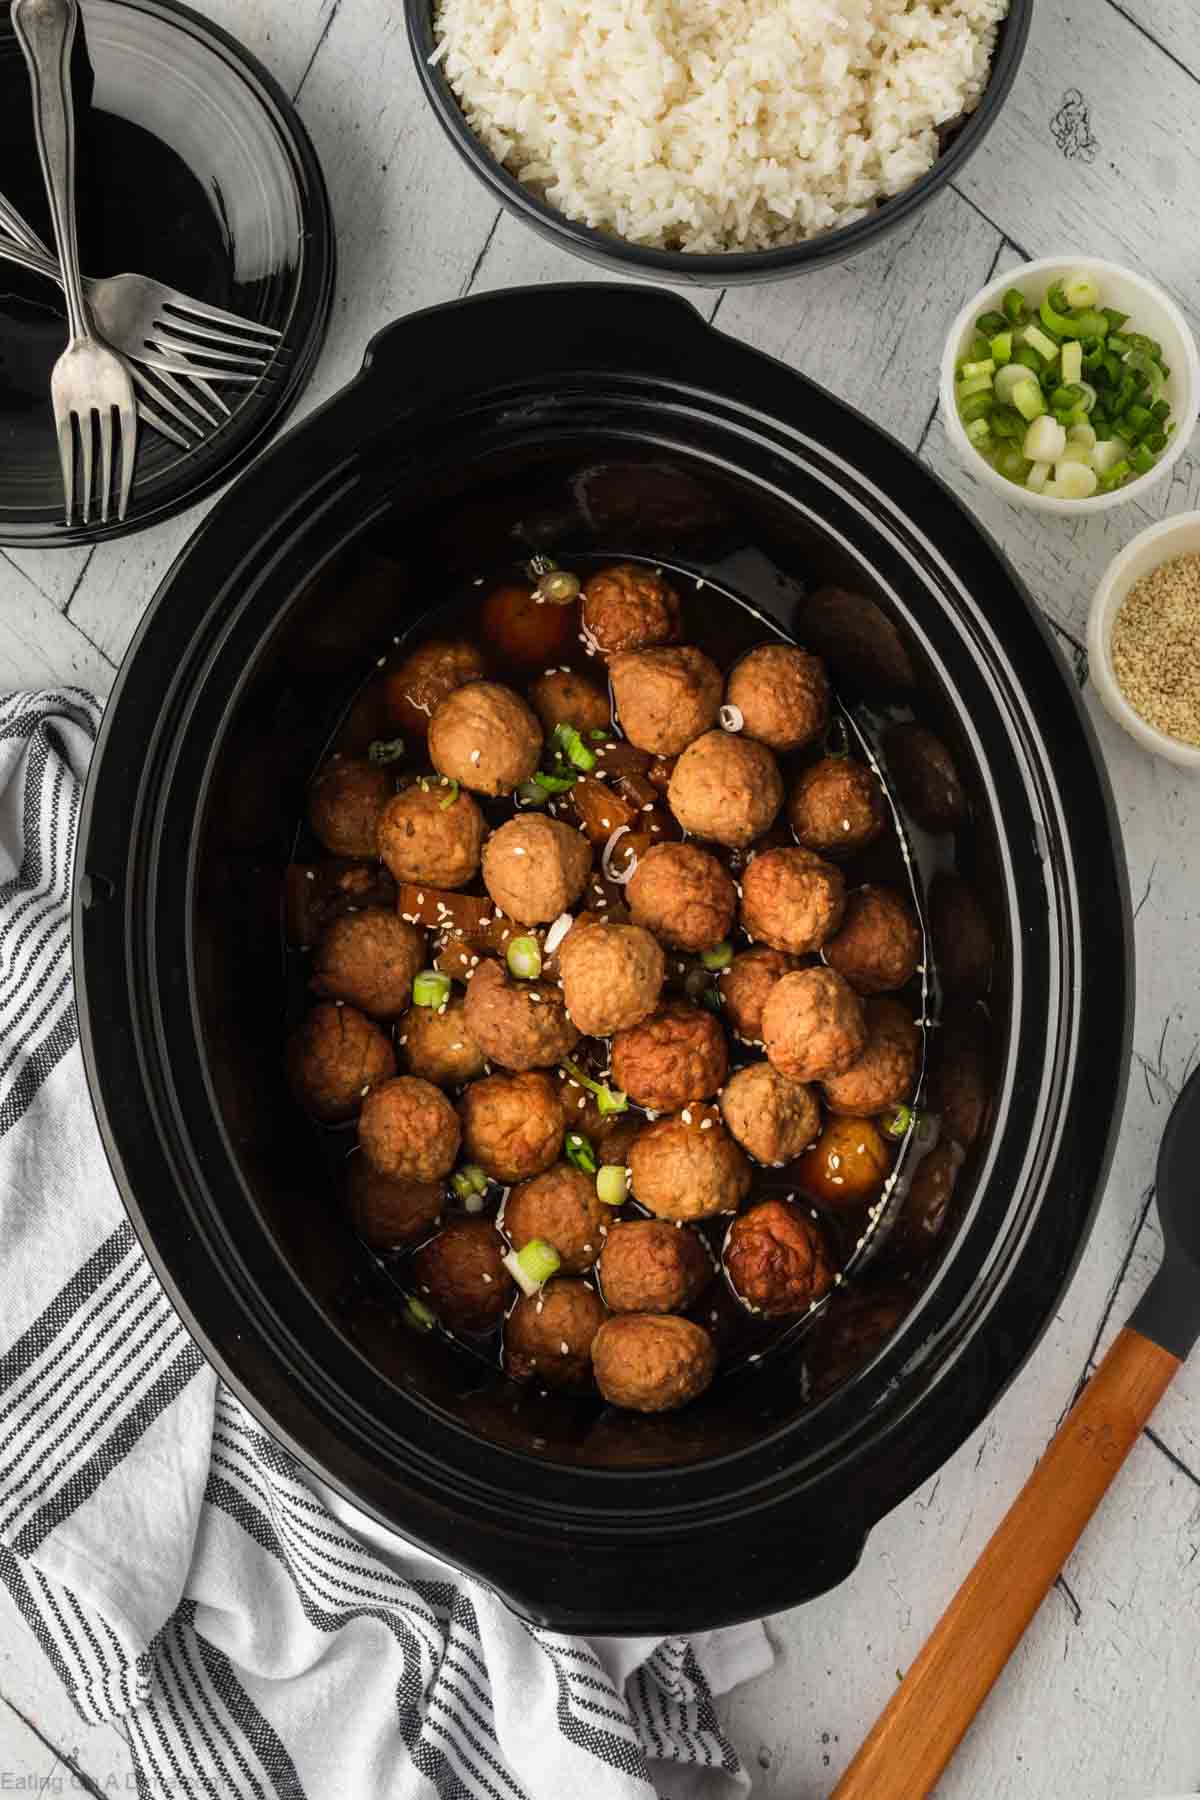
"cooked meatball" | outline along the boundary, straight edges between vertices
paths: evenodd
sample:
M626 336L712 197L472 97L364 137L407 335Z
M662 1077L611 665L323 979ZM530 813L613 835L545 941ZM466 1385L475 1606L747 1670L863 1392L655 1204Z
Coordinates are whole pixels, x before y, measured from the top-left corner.
M488 1060L515 1072L558 1064L574 1048L580 1034L567 1015L562 995L554 983L531 981L511 982L498 963L486 959L477 967L466 994L465 1021L469 1033Z
M605 1306L596 1293L583 1280L556 1278L547 1283L537 1294L520 1298L506 1321L504 1333L504 1369L511 1380L526 1381L537 1379L549 1387L570 1392L585 1392L593 1386L591 1347L596 1334L608 1315Z
M500 1224L517 1251L534 1239L544 1239L558 1252L564 1274L581 1274L591 1267L600 1255L613 1212L597 1195L595 1178L563 1162L513 1188L505 1203Z
M817 1204L832 1209L855 1207L872 1201L880 1191L891 1166L891 1150L875 1123L865 1118L834 1117L830 1119L816 1144L793 1167L790 1173L800 1191Z
M394 911L374 907L336 917L326 928L314 950L311 986L316 994L348 1001L371 1017L388 1020L398 1017L410 1003L413 978L424 964L425 936L420 929L400 919Z
M964 821L967 813L966 797L956 767L944 744L927 728L914 721L891 726L883 739L883 748L888 773L894 782L902 803L921 826L935 833L951 831Z
M469 1085L459 1103L466 1158L478 1164L493 1178L504 1183L520 1182L550 1167L561 1152L566 1119L557 1082L543 1074L533 1072L488 1076Z
M587 1035L606 1036L642 1022L657 1006L665 974L665 959L659 943L649 932L635 925L607 924L573 928L562 943L558 954L567 1010L578 1029Z
M592 860L591 846L582 834L561 821L534 814L522 814L507 821L489 837L483 853L483 880L493 901L504 914L525 924L552 921L578 901L585 887Z
M648 567L624 562L599 572L584 584L582 601L583 626L601 652L608 654L640 650L677 641L679 634L679 597L665 578Z
M465 1001L461 993L454 991L444 1010L432 1007L411 1007L398 1024L398 1058L403 1071L440 1086L455 1087L474 1079L484 1072L486 1058L482 1050L467 1030Z
M833 1286L833 1270L820 1226L797 1206L778 1199L762 1202L734 1221L727 1236L723 1261L734 1289L748 1306L770 1318L809 1311Z
M944 1131L965 1150L973 1145L988 1121L995 1084L992 1066L990 1027L987 1017L980 1008L948 1009L934 1040L936 1060L929 1104L942 1115Z
M286 1055L287 1077L296 1100L315 1118L324 1123L336 1123L353 1118L360 1110L364 1092L394 1075L396 1064L391 1041L375 1023L351 1006L328 1003L315 1006L290 1032Z
M916 672L897 630L877 603L863 595L833 586L822 586L803 599L795 609L792 628L822 655L838 676L869 694L892 693L916 686Z
M830 1112L854 1116L866 1116L879 1113L908 1099L915 1083L920 1045L920 1032L908 1007L888 998L873 997L866 999L863 1009L868 1039L861 1057L845 1073L825 1077L821 1085Z
M627 740L637 747L658 756L675 756L716 723L722 692L722 674L714 662L694 646L680 646L616 654L610 660L610 675L618 719Z
M823 662L800 648L782 645L764 645L748 653L735 666L727 679L726 702L740 709L745 733L781 753L794 750L814 741L826 728L830 710L830 685Z
M378 856L378 827L381 815L394 790L394 779L387 768L362 759L334 755L318 770L309 784L307 800L310 827L325 849L338 856L374 859Z
M768 1058L782 1073L802 1082L845 1073L866 1048L867 1034L861 1003L849 985L831 969L811 967L784 975L771 990L763 1007L763 1037Z
M398 1076L373 1089L363 1102L358 1129L362 1151L378 1172L399 1181L420 1182L437 1181L449 1172L458 1156L461 1128L456 1111L438 1087L417 1077Z
M716 1350L707 1333L699 1326L678 1316L629 1313L605 1321L592 1344L593 1369L602 1395L609 1403L645 1413L670 1411L689 1403L709 1387L716 1369Z
M668 1220L656 1219L623 1221L611 1227L602 1249L598 1273L605 1301L616 1312L668 1313L688 1309L714 1278L713 1262L701 1237L689 1227L678 1228Z
M437 707L429 726L429 754L436 770L475 792L495 796L507 793L532 776L541 754L542 734L537 718L524 700L511 689L492 682L477 681L456 689Z
M421 1298L436 1312L444 1325L452 1331L484 1332L496 1326L503 1316L515 1286L503 1263L505 1244L490 1220L470 1217L452 1220L435 1238L416 1252L411 1263L411 1280Z
M387 718L399 730L424 739L433 714L444 699L459 687L482 678L486 671L483 657L475 645L462 641L430 640L413 651L385 681L384 689Z
M903 987L913 977L922 955L922 932L907 903L893 889L865 884L848 896L841 925L822 947L825 959L859 994L875 994Z
M692 835L734 847L745 847L769 828L783 804L783 783L773 756L763 744L743 736L719 730L708 732L690 744L677 761L668 786L669 805L680 825Z
M842 919L845 903L844 879L840 870L809 850L798 847L768 849L755 856L742 875L741 923L749 935L775 949L800 955L820 948L836 931Z
M590 1143L599 1163L627 1165L629 1147L645 1122L640 1113L629 1110L619 1114L600 1115L595 1099L583 1092L568 1079L564 1082L561 1090L566 1108L568 1129L581 1135Z
M736 1036L751 1045L762 1042L762 1012L767 996L780 978L798 967L797 959L788 954L763 946L739 953L719 978L719 993L724 1014Z
M943 1138L918 1164L887 1239L886 1252L888 1261L912 1267L921 1263L938 1242L944 1231L950 1202L964 1154L954 1141Z
M343 1206L354 1230L376 1249L387 1250L407 1246L427 1236L439 1220L445 1200L445 1191L442 1182L403 1182L381 1175L361 1152L349 1156L342 1166L340 1186Z
M734 1073L725 1086L721 1099L721 1110L729 1130L741 1146L761 1164L783 1166L807 1148L820 1130L820 1107L810 1087L779 1072L772 1064L759 1062Z
M789 800L789 820L800 845L824 855L851 855L878 837L887 822L887 809L882 788L876 775L867 765L844 757L825 757L804 771L797 782Z
M633 921L654 933L663 943L696 954L717 945L729 935L737 903L735 883L715 857L690 843L656 843L641 859L625 890Z
M398 882L425 883L442 889L457 889L473 879L478 869L485 830L484 819L474 799L462 789L457 792L444 781L426 778L408 786L389 801L381 814L378 830L379 855Z
M718 1119L699 1108L646 1125L634 1140L629 1155L633 1194L648 1210L660 1218L690 1220L736 1210L749 1191L752 1178L750 1164Z
M967 881L955 873L941 871L932 881L929 893L929 917L935 964L943 992L962 1002L982 999L990 989L995 953L995 940L988 917L978 893Z
M555 604L539 599L528 585L506 583L490 593L482 608L481 627L484 641L491 649L498 664L507 671L532 672L547 665L559 665L575 649L578 637L578 611L574 604Z
M586 736L590 731L610 729L611 719L608 696L585 677L567 669L549 669L532 684L529 691L530 701L546 735L551 736L558 725L571 725Z
M715 1093L724 1083L728 1068L728 1052L720 1023L711 1013L681 1001L668 1001L646 1020L615 1035L612 1044L612 1083L625 1091L636 1104L659 1112L677 1110L691 1100L702 1100Z

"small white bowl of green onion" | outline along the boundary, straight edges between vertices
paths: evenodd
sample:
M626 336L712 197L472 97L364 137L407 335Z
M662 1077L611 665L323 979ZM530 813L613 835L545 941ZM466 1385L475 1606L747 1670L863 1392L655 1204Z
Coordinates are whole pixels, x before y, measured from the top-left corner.
M995 279L961 310L948 337L941 370L941 405L947 432L966 463L983 482L1010 501L1041 511L1076 516L1117 506L1163 478L1194 434L1200 400L1200 360L1193 337L1178 307L1154 283L1115 263L1081 256L1036 260Z

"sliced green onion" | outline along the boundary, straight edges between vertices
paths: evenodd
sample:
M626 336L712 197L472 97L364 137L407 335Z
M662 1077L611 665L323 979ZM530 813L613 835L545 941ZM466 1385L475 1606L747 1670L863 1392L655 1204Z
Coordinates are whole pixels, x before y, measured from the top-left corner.
M371 763L378 765L385 765L399 760L405 755L405 743L401 737L390 740L375 740L368 746L368 758Z
M532 782L542 789L545 794L552 795L568 792L574 786L577 776L558 775L548 774L539 770L532 776Z
M542 955L538 941L533 936L523 936L512 940L507 946L506 961L510 972L519 979L528 980L536 979L542 973Z
M1021 344L1014 350L1013 363L1023 367L1036 375L1040 374L1043 367L1043 360L1034 349L1025 344Z
M1031 464L1025 482L1026 488L1033 492L1043 492L1051 473L1051 463L1044 461L1039 461Z
M596 755L584 742L582 736L576 728L568 724L561 724L556 727L552 737L552 745L574 768L586 773L594 769L596 765Z
M989 340L977 333L973 338L967 354L966 360L983 360L990 354Z
M991 446L992 438L989 420L985 415L968 422L965 427L967 439L977 448L982 449ZM710 985L705 982L703 991L698 995L703 1004Z
M1068 430L1068 446L1081 446L1090 451L1094 447L1097 440L1095 430L1088 423L1078 423L1071 426Z
M1121 459L1101 481L1101 491L1111 491L1122 486L1132 472L1131 463L1126 459Z
M1015 325L1023 321L1028 311L1027 303L1023 294L1015 288L1011 288L1005 292L1002 302L1003 309L1006 319Z
M733 950L731 944L727 941L723 941L701 953L700 960L704 968L709 971L714 972L727 968L733 961Z
M1126 354L1123 360L1125 369L1137 379L1144 381L1149 389L1148 398L1152 404L1159 401L1163 390L1164 378L1158 363L1151 357L1138 350L1132 350Z
M488 1183L487 1176L482 1168L474 1164L467 1164L451 1176L451 1186L457 1197L464 1200L473 1195L482 1195L486 1190Z
M992 376L988 373L977 374L959 381L956 391L959 401L964 402L979 394L990 394L993 386Z
M587 1174L596 1174L598 1166L595 1153L588 1139L578 1132L568 1132L565 1139L565 1155L568 1162L577 1169Z
M628 1181L625 1166L621 1164L608 1164L602 1166L597 1173L596 1182L597 1195L603 1204L614 1207L622 1206L628 1195Z
M990 344L991 358L994 364L998 367L1007 365L1011 359L1013 347L1013 338L1011 330L1004 330L993 337Z
M1146 436L1143 441L1148 448L1157 455L1166 447L1168 439L1166 434L1162 432L1156 432Z
M592 728L588 734L589 738L595 742L605 742L611 735L607 729L599 728Z
M979 317L976 322L976 330L983 336L989 338L998 332L1004 330L1008 321L1005 315L1001 312L993 310L987 312Z
M1002 405L1011 405L1012 393L1018 385L1031 379L1029 367L1015 360L1008 363L998 371L993 384L993 392L998 403Z
M1054 482L1046 485L1045 492L1059 498L1070 499L1085 499L1095 493L1098 485L1098 478L1094 469L1085 464L1060 462L1056 465Z
M540 785L535 779L521 784L515 791L516 798L523 806L536 808L545 806L550 796L545 788Z
M1035 420L1029 427L1022 446L1025 457L1032 462L1055 462L1066 447L1066 433L1063 427L1049 417L1042 417Z
M1134 403L1127 408L1124 416L1126 420L1133 428L1139 434L1149 429L1154 422L1152 413L1144 406Z
M1146 443L1136 445L1130 458L1133 469L1139 474L1148 473L1154 466L1155 458L1153 453Z
M1028 461L1014 443L1003 443L995 453L994 464L998 472L1006 478L1018 482L1024 482L1029 466Z
M1108 476L1123 459L1125 454L1124 444L1115 436L1097 443L1092 452L1091 460L1093 467L1100 476Z
M448 976L435 969L427 969L418 973L413 982L412 996L413 1004L427 1008L438 1009L448 1001L451 991L451 982Z
M531 1239L520 1251L510 1251L502 1259L503 1264L526 1296L531 1297L555 1274L561 1265L561 1259L556 1249L544 1239Z
M448 783L448 791L445 797L439 802L439 810L448 811L458 800L460 790L458 780L450 779Z
M998 438L1012 440L1023 438L1027 423L1012 406L996 406L990 416L990 428Z
M1039 354L1047 364L1053 362L1059 354L1059 347L1046 333L1035 325L1031 325L1025 328L1025 344ZM1043 304L1043 313L1046 305Z
M1064 383L1076 383L1081 380L1083 369L1083 345L1077 340L1063 344L1061 352L1061 375Z
M1099 286L1091 275L1083 271L1078 271L1069 276L1062 284L1063 293L1068 307L1075 309L1091 309L1098 305L1100 294ZM1105 315L1107 321L1107 308Z
M894 1139L903 1138L915 1122L917 1115L914 1109L906 1104L900 1104L895 1107L890 1116L883 1121L882 1126L884 1134Z
M976 393L960 403L959 409L960 417L965 425L988 417L993 407L993 397L991 393Z
M1031 422L1041 417L1046 411L1046 404L1039 385L1032 379L1017 384L1012 391L1011 400L1013 406L1024 419Z
M990 356L982 360L965 362L962 366L961 374L964 379L971 379L984 375L991 376L995 373L996 363Z
M582 1087L596 1098L599 1112L604 1116L622 1113L628 1109L628 1097L623 1091L614 1089L590 1077L575 1063L569 1059L564 1059L561 1065L564 1071Z
M436 1316L426 1304L415 1296L406 1296L405 1311L409 1319L417 1328L427 1332L432 1331L436 1324Z
M1121 327L1128 321L1130 315L1111 307L1103 307L1101 310L1108 321L1111 333L1120 331Z

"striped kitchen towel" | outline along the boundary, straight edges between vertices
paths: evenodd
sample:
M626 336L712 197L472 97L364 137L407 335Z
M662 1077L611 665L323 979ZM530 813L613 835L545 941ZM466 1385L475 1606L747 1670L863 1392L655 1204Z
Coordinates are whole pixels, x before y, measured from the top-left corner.
M760 1625L689 1639L583 1641L526 1626L482 1585L418 1554L326 1491L218 1383L171 1308L125 1217L100 1145L82 1073L70 972L69 891L82 785L100 714L95 699L66 689L0 699L0 1579L86 1720L118 1719L127 1735L141 1795L272 1800L700 1800L746 1793L750 1782L714 1714L713 1695L766 1668L772 1656Z

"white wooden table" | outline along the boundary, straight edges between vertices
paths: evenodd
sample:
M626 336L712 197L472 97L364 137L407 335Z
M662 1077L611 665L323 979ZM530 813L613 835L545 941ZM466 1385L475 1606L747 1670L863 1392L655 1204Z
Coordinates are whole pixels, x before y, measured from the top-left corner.
M1075 248L1148 269L1200 327L1200 15L1194 0L1041 0L1023 70L994 131L955 187L854 264L782 285L692 296L722 328L802 369L887 427L950 483L999 539L1040 600L1083 684L1087 680L1081 641L1090 590L1110 554L1153 518L1200 505L1200 449L1151 500L1075 524L1041 520L989 496L959 465L935 416L938 356L947 321L995 269ZM822 1601L772 1620L777 1668L723 1707L764 1800L821 1800L1038 1456L1080 1381L1130 1310L1160 1252L1151 1192L1157 1137L1200 1036L1200 785L1138 751L1091 706L1120 807L1137 913L1139 975L1134 1067L1121 1142L1095 1231L1078 1274L1036 1355L987 1423L932 1483L876 1529L858 1574ZM1200 1363L1181 1377L938 1790L944 1800L1139 1800L1200 1790ZM305 406L328 396L353 373L371 332L406 311L474 291L529 282L591 278L588 268L550 249L494 206L459 163L421 101L395 0L199 0L267 62L297 101L329 177L340 241L340 281L329 341ZM199 510L164 527L93 551L0 554L0 689L70 679L105 691L157 583L200 518ZM0 1791L33 1791L38 1776L101 1793L133 1791L123 1742L115 1731L80 1727L15 1614L0 1616ZM1075 125L1065 136L1059 115L1066 100Z

